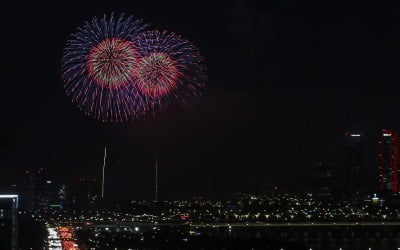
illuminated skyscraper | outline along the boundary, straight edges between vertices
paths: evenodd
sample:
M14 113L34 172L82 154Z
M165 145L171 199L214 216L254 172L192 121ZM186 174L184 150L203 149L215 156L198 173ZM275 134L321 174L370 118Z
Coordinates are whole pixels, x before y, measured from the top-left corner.
M17 244L18 242L17 211L18 207L18 195L0 195L0 249L4 249L17 250L18 248Z
M398 164L399 166L398 143L398 134L392 130L383 129L381 132L379 142L378 140L379 147L379 151L378 155L379 159L379 177L378 175L379 190L384 193L397 193L399 190L399 185L398 181L399 171Z
M359 190L364 187L365 172L364 165L364 151L363 134L356 132L346 132L345 136L346 142L345 162L346 180L346 186L351 189L355 189Z

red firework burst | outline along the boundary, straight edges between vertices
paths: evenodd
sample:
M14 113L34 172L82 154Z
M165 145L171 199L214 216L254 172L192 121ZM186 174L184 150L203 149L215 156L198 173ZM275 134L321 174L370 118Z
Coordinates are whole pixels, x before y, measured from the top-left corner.
M138 35L134 41L134 45L138 54L138 60L134 71L133 82L138 91L145 97L147 102L151 105L162 105L166 103L178 102L182 103L190 97L197 96L201 93L206 81L205 68L203 65L203 59L200 55L198 50L192 43L180 36L166 31L161 32L157 31L147 31Z
M164 52L152 52L146 56L140 59L137 65L136 71L137 79L136 85L139 90L144 94L154 98L157 97L161 97L169 93L177 87L177 80L179 76L179 71L176 66L176 62Z
M96 46L91 49L87 59L87 65L90 76L98 85L109 88L114 88L129 83L132 77L133 70L136 63L136 52L132 43L120 38L107 38L102 41Z

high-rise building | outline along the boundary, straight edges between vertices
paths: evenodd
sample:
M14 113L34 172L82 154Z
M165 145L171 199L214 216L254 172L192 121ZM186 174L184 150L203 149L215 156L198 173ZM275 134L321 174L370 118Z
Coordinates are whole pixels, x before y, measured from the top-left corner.
M59 187L58 191L57 196L58 194L57 200L59 203L60 209L64 209L66 207L67 203L67 189L66 185L63 184Z
M23 200L23 204L22 204L24 208L31 211L34 210L38 209L38 202L39 198L38 196L40 193L39 189L40 191L41 182L42 184L44 178L43 175L43 169L41 168L39 169L26 169L25 173L27 177L27 191L25 195Z
M398 134L395 132L387 129L383 129L380 134L380 138L378 142L379 148L378 159L379 157L379 164L378 168L379 172L378 180L379 186L379 190L384 193L397 193L399 190L399 179L398 181L399 173L399 169L398 138Z
M18 204L18 195L0 195L0 249L4 249L17 250L18 248L18 233L17 218L18 212L17 214Z
M330 198L332 195L333 188L332 167L331 165L326 163L320 162L317 166L314 173L315 185L315 194L317 198L322 199Z
M28 210L32 211L38 209L45 210L49 209L50 205L55 201L57 194L53 181L49 179L45 173L43 168L27 170L26 171L27 178L27 193L25 194L23 207Z
M365 172L364 165L364 151L363 134L358 132L346 132L345 135L346 142L345 143L346 148L345 155L345 160L346 182L346 186L351 189L359 190L364 187Z
M76 208L92 206L93 205L98 201L100 191L97 182L95 178L88 178L80 177L77 182L73 189L72 194L72 198L71 205Z

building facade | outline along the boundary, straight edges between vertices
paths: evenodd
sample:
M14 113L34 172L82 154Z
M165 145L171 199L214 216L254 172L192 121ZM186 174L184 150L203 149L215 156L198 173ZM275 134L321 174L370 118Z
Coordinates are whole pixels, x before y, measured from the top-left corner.
M17 219L18 213L18 195L0 195L0 249L4 249L17 250L18 248L18 217Z
M364 161L364 141L363 134L358 132L345 132L345 162L346 180L346 184L347 188L351 189L360 190L364 187L365 172Z
M379 162L378 169L379 173L378 178L379 190L383 193L399 193L399 163L398 140L398 134L392 130L384 129L380 132L380 137L378 143L379 150L378 155Z
M332 171L333 167L329 164L324 162L321 162L317 164L317 165L314 172L314 182L315 186L314 189L315 197L319 199L328 199L332 197L333 187L333 180Z

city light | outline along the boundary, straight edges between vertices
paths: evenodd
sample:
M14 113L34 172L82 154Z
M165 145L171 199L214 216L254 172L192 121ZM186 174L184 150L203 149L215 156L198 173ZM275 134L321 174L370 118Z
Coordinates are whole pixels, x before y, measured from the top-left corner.
M8 194L6 195L0 195L0 199L12 199L13 201L13 203L14 201L17 209L19 205L18 203L19 197L20 196L13 194Z
M57 228L48 226L47 229L48 235L47 239L48 245L48 249L51 250L63 250L62 248L61 239L60 239L56 229Z
M47 235L48 249L51 250L77 250L79 249L78 245L74 242L73 234L73 230L72 227L68 226L63 226L55 227L48 225L47 227L47 231L48 237Z
M18 195L0 195L0 198L18 198Z

